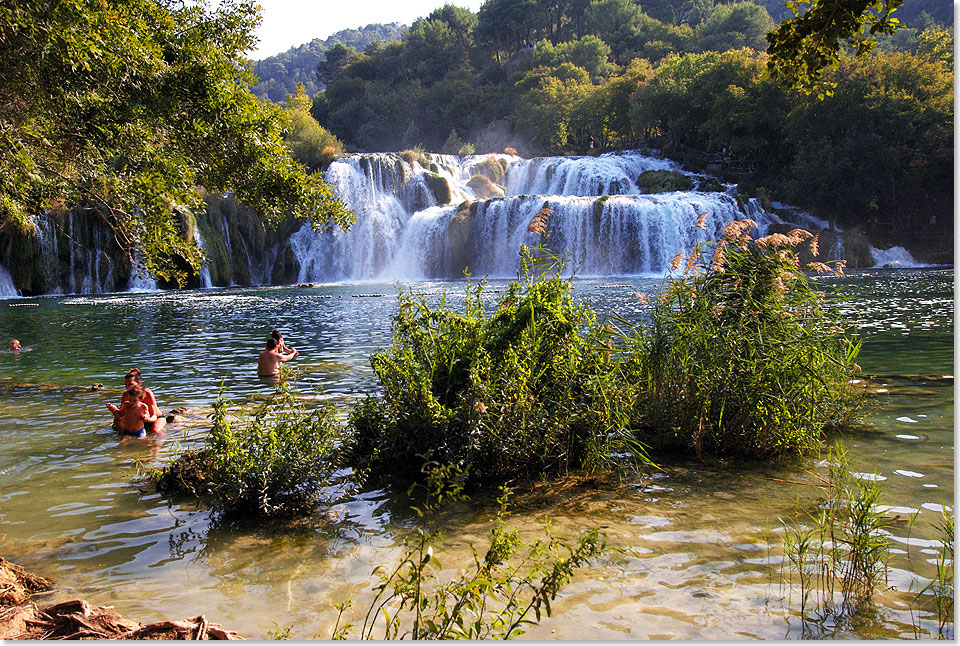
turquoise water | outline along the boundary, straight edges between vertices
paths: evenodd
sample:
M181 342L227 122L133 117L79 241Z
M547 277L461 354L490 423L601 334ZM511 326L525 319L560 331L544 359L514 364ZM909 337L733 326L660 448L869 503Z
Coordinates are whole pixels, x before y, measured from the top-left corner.
M18 338L29 351L0 353L0 555L60 583L53 599L83 597L143 621L199 615L250 637L264 637L277 626L292 625L294 638L327 637L337 615L332 604L358 595L357 607L368 596L372 567L398 558L405 538L418 521L403 501L374 490L348 500L295 531L266 528L242 531L211 527L206 510L158 495L135 479L140 463L163 463L202 439L208 427L206 416L222 383L229 399L242 403L272 390L255 376L256 356L273 326L299 351L297 392L345 404L375 389L368 356L390 342L390 321L397 304L395 286L363 284L296 288L239 288L0 301L0 339ZM624 548L579 574L555 603L556 614L528 633L534 638L779 638L809 635L778 582L767 547L766 528L795 513L797 503L816 492L792 482L807 482L823 466L816 457L799 467L762 466L747 471L729 466L682 465L635 479L612 491L570 489L542 504L524 506L511 519L526 537L537 537L544 517L566 534L602 524L612 547ZM953 271L940 269L869 272L819 281L863 337L862 378L875 405L866 419L878 432L844 439L860 471L882 477L895 550L889 585L896 588L880 594L875 619L862 625L815 628L813 636L882 638L905 637L930 628L930 619L911 614L909 589L932 575L933 523L954 498ZM139 366L163 409L188 408L161 440L118 441L104 403L119 400L124 371ZM660 281L618 279L619 288L594 280L577 280L574 294L600 311L640 321L644 308L633 292L654 292ZM468 557L469 543L484 543L493 510L478 501L449 513L445 565L452 567ZM456 304L462 283L419 283L403 286L434 299L445 289ZM919 510L917 521L909 530L903 519Z

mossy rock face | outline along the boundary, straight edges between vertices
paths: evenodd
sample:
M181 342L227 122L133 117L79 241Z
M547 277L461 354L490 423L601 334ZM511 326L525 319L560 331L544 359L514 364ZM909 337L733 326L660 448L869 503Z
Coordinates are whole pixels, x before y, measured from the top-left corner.
M443 205L450 204L452 200L452 193L448 181L443 177L437 174L431 173L424 173L424 177L428 187L438 205Z
M687 176L677 171L663 170L657 170L653 171L646 171L637 178L636 183L643 193L660 193L692 190L693 186L693 181Z
M725 190L720 180L712 176L705 176L698 179L696 190L700 192L722 192Z
M488 178L494 183L499 183L502 179L506 171L506 162L494 156L489 156L476 165L475 172Z
M471 218L476 212L477 202L464 201L460 206L448 225L447 230L450 275L458 275L467 267L472 253L472 229Z
M480 174L474 174L466 185L473 190L478 199L488 199L494 197L503 197L505 193L504 189L494 184L487 176Z
M611 195L605 195L600 197L594 202L593 209L593 221L595 230L599 229L599 225L605 205Z

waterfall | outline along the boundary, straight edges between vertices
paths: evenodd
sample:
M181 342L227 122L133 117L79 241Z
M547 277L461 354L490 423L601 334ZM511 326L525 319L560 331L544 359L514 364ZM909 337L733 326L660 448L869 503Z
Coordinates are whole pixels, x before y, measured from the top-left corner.
M4 266L0 265L0 298L10 298L19 297L20 295L15 286L11 275L7 269Z
M53 220L45 216L35 216L33 220L35 227L35 237L40 254L40 262L47 286L46 293L51 294L62 294L62 287L59 266L59 254L57 237Z
M873 267L883 268L886 267L903 268L920 267L928 267L932 265L917 262L907 250L900 246L896 246L883 250L875 248L871 246L870 251L874 263Z
M529 220L543 207L551 209L544 246L569 259L568 267L583 276L664 274L676 253L689 253L698 244L717 239L725 222L749 217L757 222L760 236L772 226L785 223L820 230L822 222L798 210L778 209L782 215L764 210L759 200L738 198L728 192L682 191L647 195L638 188L637 177L645 171L673 171L688 176L696 187L702 177L682 170L676 163L630 150L593 157L552 157L524 160L512 155L477 155L464 158L448 155L428 155L408 162L392 153L353 154L332 163L325 179L358 218L350 232L317 233L307 224L293 235L290 242L299 267L299 282L423 280L461 277L465 266L476 276L515 277L521 245L537 245L540 236L527 231ZM488 189L488 199L478 199L477 187L484 183ZM706 230L694 226L700 214L706 214ZM470 181L479 173L490 181ZM470 208L457 208L463 201L471 201Z
M213 287L213 284L209 268L208 263L204 262L201 266L199 273L202 287L207 288ZM201 250L205 250L204 240L198 226L195 226L193 230L193 238L195 243Z

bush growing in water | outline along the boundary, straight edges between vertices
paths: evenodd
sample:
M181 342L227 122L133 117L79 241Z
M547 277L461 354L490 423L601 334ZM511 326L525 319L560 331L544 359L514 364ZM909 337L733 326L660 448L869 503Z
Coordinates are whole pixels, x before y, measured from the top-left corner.
M708 266L699 247L686 262L686 275L670 282L654 306L652 326L636 335L628 370L642 385L633 420L641 440L658 451L677 450L758 457L797 454L820 445L825 428L847 426L853 422L863 401L847 382L858 367L854 361L861 345L846 338L837 318L823 309L820 296L800 270L793 248L811 236L803 230L793 230L790 235L774 234L752 242L746 232L756 225L749 219L728 224ZM684 258L679 253L673 268L678 270ZM816 269L825 270L823 263L815 263Z
M202 449L186 452L170 465L151 474L159 489L168 493L187 493L204 499L217 511L228 517L282 517L308 513L321 501L340 462L336 446L341 431L330 407L322 406L308 413L282 379L275 393L260 406L249 425L241 427L228 418L227 407L222 391L214 407L213 426Z
M559 261L549 266L550 258L537 259L524 247L521 281L511 283L491 316L483 310L484 282L468 288L463 313L454 311L444 299L436 310L412 295L401 294L399 312L394 319L394 346L370 359L384 393L357 406L351 417L353 436L348 459L351 464L404 479L416 479L425 458L442 464L469 465L470 484L503 482L515 477L565 473L569 469L594 469L635 448L622 420L631 393L617 380L617 367L610 359L609 333L586 305L573 304L570 282L550 272L559 269Z

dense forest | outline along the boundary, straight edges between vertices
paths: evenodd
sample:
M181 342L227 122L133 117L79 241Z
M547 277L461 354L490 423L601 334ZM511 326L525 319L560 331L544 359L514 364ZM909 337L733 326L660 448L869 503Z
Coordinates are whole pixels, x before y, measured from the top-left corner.
M276 103L282 102L288 95L296 93L297 85L302 83L307 93L312 96L325 87L324 83L318 79L317 66L326 60L325 54L339 44L357 51L362 51L372 42L391 42L401 40L404 26L397 23L369 25L355 29L347 29L339 31L325 39L315 39L310 42L290 49L285 52L254 62L253 72L259 80L252 88L252 92L259 97L271 100Z
M371 41L363 50L336 44L316 69L328 87L315 95L311 114L350 150L387 151L415 147L450 153L502 151L508 145L526 156L545 154L592 154L605 150L649 145L693 168L710 168L739 183L740 192L796 204L847 227L861 224L874 236L902 241L904 234L928 238L948 233L952 224L953 130L953 47L952 4L907 0L897 13L902 26L891 36L880 35L875 51L863 58L842 54L838 69L827 71L834 93L823 98L780 86L767 75L766 36L788 12L778 0L723 2L696 0L487 0L477 13L449 4L418 20L395 42Z

